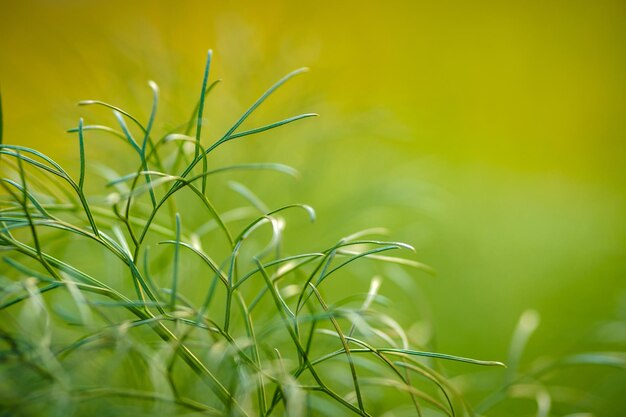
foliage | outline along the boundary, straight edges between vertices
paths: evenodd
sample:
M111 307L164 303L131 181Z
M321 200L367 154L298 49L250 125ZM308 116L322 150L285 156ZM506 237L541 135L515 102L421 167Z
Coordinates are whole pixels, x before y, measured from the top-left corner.
M0 299L1 320L0 392L3 415L85 415L98 409L98 415L191 414L204 415L378 415L475 414L436 365L436 359L483 365L501 364L433 352L412 343L402 326L387 313L391 303L379 294L382 277L350 275L351 264L371 260L429 272L429 268L414 260L390 256L386 252L413 249L405 243L380 240L381 228L359 231L322 250L293 254L284 243L284 232L292 211L300 210L313 221L314 209L304 204L289 204L271 208L243 184L230 183L230 188L244 198L246 206L220 210L219 176L242 171L271 171L295 176L295 169L278 163L241 163L215 167L210 159L221 145L316 115L308 113L242 131L243 122L276 90L303 70L294 71L271 86L222 136L206 147L202 139L204 101L217 82L208 83L212 52L208 54L200 97L189 121L160 136L153 131L159 96L157 84L150 82L154 100L146 124L122 109L101 101L83 101L80 105L111 109L118 127L80 123L69 131L77 136L79 152L78 179L49 157L31 148L1 144L2 185L0 245L4 253ZM88 161L86 138L91 135L123 140L138 167L127 175L117 175L112 167L97 166ZM370 280L369 291L333 295L333 279ZM87 191L97 184L96 167L107 180L108 196Z

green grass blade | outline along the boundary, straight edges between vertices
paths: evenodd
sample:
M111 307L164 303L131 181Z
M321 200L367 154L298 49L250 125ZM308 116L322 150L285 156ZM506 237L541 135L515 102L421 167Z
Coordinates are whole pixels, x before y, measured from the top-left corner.
M329 318L335 330L335 331L341 342L350 367L351 374L356 395L359 409L365 413L363 401L360 388L359 379L356 372L356 368L350 352L350 347L347 341L346 335L343 332L336 319L331 314ZM329 309L321 295L311 283L310 286L318 301L324 311L328 313Z
M126 141L137 153L141 158L141 148L133 137L122 115L119 111L115 110L114 109L113 113L121 128Z
M100 131L108 133L124 141L124 142L128 142L126 136L121 132L110 127L101 125L83 125L83 131ZM77 128L71 128L66 131L68 133L77 133L79 129Z
M177 297L178 284L179 264L179 254L181 229L180 216L178 212L175 219L176 225L176 237L174 247L173 269L172 278L172 291L170 303L170 307L171 311L174 311Z
M153 102L148 122L146 126L145 134L143 139L141 148L144 159L146 154L147 145L150 139L150 135L154 122L158 105L159 89L157 84L153 81L149 81L148 84L153 93Z
M234 181L229 181L228 185L232 190L236 192L240 195L247 201L257 210L262 213L266 213L270 211L269 207L253 192L249 188L238 182Z
M195 138L195 144L194 157L198 158L200 150L199 144L200 144L202 124L202 117L203 115L205 98L207 90L207 86L209 75L213 51L209 49L207 55L206 63L203 76L202 87L197 112L197 116ZM207 184L203 183L202 190L203 194L205 191L206 185Z
M120 108L99 100L83 100L78 103L80 106L97 105L105 107L120 113L127 117L131 120L140 128L142 132L146 132L146 128L133 116L129 113Z
M85 159L84 139L83 132L83 119L80 117L78 129L79 145L80 170L78 186L80 191L83 192L85 176L85 164L86 166Z
M223 138L227 138L231 136L236 130L258 107L270 96L279 88L288 81L292 78L307 71L307 68L300 68L288 74L282 78L266 91L260 98L256 100L250 108L242 115L224 135Z
M222 143L242 137L251 135L259 133L266 131L300 120L312 117L317 117L319 114L311 113L306 113L275 122L267 125L252 129L236 133L231 134L228 136L226 136L208 149L207 152L209 152Z
M228 285L228 281L227 277L224 273L210 257L206 254L200 250L185 242L179 241L169 240L159 242L159 244L177 244L190 250L200 257L203 262L216 274L225 285Z

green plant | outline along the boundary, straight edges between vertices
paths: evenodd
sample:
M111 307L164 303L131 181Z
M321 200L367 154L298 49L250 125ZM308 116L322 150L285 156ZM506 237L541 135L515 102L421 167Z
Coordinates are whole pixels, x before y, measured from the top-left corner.
M246 200L247 206L218 210L213 197L219 174L250 170L268 170L294 176L294 169L278 163L242 163L214 168L209 159L223 144L316 115L306 113L250 130L239 130L248 117L277 89L304 70L294 71L273 85L218 139L206 147L202 139L204 101L217 83L209 83L211 55L209 51L200 97L190 119L178 128L159 136L152 132L158 103L158 87L150 81L154 102L146 124L120 108L100 101L84 101L79 104L110 108L118 124L118 128L80 123L69 131L77 136L80 159L78 179L49 157L36 150L0 142L3 193L0 209L0 247L3 253L0 294L0 400L2 415L88 415L169 415L178 414L237 415L380 415L388 411L412 415L474 413L432 362L441 359L480 365L502 365L498 362L482 361L412 348L403 328L386 313L386 299L379 295L381 277L350 277L350 264L368 259L426 271L428 267L409 259L387 256L384 252L413 249L405 243L379 240L380 229L364 230L338 240L335 245L312 253L291 253L282 240L289 212L299 209L313 221L314 209L301 203L270 208L247 187L234 182L230 187ZM108 135L126 143L138 166L131 174L119 176L109 168L99 169L107 179L108 196L86 191L98 181L86 159L86 135ZM333 279L371 279L368 291L338 297L325 289Z

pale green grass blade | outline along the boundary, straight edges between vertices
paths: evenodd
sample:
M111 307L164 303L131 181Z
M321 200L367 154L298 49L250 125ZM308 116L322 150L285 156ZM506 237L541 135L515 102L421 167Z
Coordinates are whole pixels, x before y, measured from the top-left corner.
M108 133L120 139L126 143L128 143L127 137L121 132L110 127L102 125L83 125L83 131L99 131ZM68 133L77 133L79 129L77 128L72 128L65 131Z
M133 116L129 113L120 108L99 100L83 100L78 103L81 106L96 105L105 107L117 112L118 112L127 117L131 120L140 128L142 132L146 132L146 128Z
M528 341L539 325L540 321L540 315L534 310L526 310L521 316L516 326L509 350L508 361L507 359L508 367L504 380L504 385L509 385L516 378L524 350Z
M266 213L270 211L269 207L253 192L249 188L242 184L238 182L234 181L229 181L228 186L240 195L246 200L255 208L262 213Z
M122 113L114 109L113 113L121 128L125 139L128 144L135 150L140 157L142 153L141 147L139 146L134 138L131 133L123 117Z

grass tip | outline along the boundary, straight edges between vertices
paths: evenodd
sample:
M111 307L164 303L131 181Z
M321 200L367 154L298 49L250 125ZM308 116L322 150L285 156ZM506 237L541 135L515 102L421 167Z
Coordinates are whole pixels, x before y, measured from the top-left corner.
M150 80L149 79L148 84L152 90L156 93L159 91L159 88L156 82L152 80Z
M415 253L417 252L414 246L411 245L403 242L394 242L395 246L396 245L400 248L407 249Z
M309 218L311 222L312 223L316 221L316 213L313 207L310 206L303 203L302 208L306 210L309 216Z

